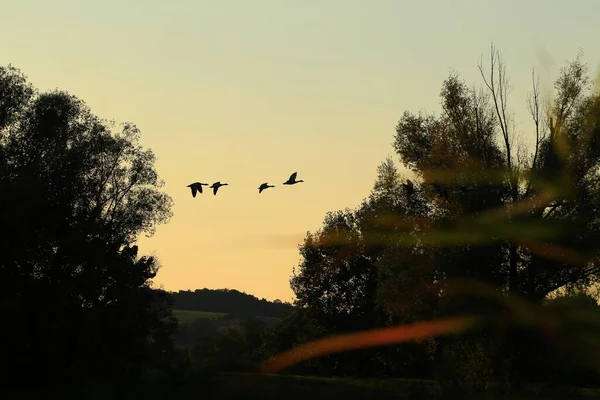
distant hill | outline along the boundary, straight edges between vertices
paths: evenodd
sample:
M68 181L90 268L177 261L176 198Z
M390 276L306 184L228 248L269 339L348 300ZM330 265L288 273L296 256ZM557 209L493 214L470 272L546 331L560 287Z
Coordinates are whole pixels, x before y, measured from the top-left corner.
M220 319L226 316L226 313L220 313L199 311L187 310L173 309L173 313L177 320L181 323L187 323L192 322L198 319L206 319L213 320Z
M205 289L187 290L181 290L177 292L171 292L174 300L173 309L178 310L181 315L181 310L194 311L198 311L209 313L228 314L229 318L239 318L260 317L281 318L287 313L293 311L295 307L291 304L276 300L272 302L265 299L259 299L252 295L233 289Z
M175 338L175 346L181 347L191 344L200 336L211 336L224 329L238 325L244 320L253 319L261 322L266 327L276 325L284 315L294 310L294 306L289 303L284 303L278 300L271 302L237 290L229 289L205 289L171 292L174 301L173 308L173 313L179 323L179 328Z

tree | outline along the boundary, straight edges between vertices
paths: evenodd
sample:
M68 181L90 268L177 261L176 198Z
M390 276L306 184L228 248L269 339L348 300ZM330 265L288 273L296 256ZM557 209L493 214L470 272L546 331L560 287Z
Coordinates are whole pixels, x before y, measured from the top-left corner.
M448 250L456 256L446 255L439 265L446 275L457 265L484 268L477 271L461 269L450 275L474 277L497 285L500 289L523 295L537 303L556 290L566 286L586 287L598 281L598 216L594 211L598 206L598 164L600 160L597 145L600 122L599 97L589 92L589 80L586 66L578 59L564 67L555 83L556 95L553 103L543 111L537 80L534 73L533 91L528 103L535 127L535 147L529 155L516 146L516 136L507 107L509 88L505 65L498 51L492 45L490 73L487 77L480 66L488 96L467 89L466 85L454 75L444 83L442 91L443 114L439 119L419 117L406 113L398 124L395 147L404 162L427 183L446 176L445 184L456 192L461 184L475 185L475 190L458 194L448 201L438 203L442 216L450 213L453 220L464 220L481 214L492 207L502 206L505 211L504 226L514 232L527 226L537 228L538 234L518 237L495 237L493 249L466 243ZM495 177L496 188L476 185ZM478 252L469 264L459 261L473 251ZM468 174L478 177L476 182L460 182ZM496 235L499 230L492 227L484 235ZM569 252L582 255L574 259ZM500 141L495 141L498 132Z
M154 257L139 257L135 241L142 232L150 236L158 224L167 222L172 215L170 197L160 190L162 186L154 167L155 155L139 145L139 130L132 124L124 124L120 132L114 132L114 124L99 119L77 98L61 91L37 93L19 70L10 66L0 68L0 219L7 240L0 243L0 278L4 284L0 299L5 319L14 321L10 329L3 330L2 351L13 363L11 370L16 376L26 373L41 384L60 386L66 382L102 377L126 379L139 373L139 368L157 345L161 354L169 345L169 338L176 324L170 312L170 301L163 292L150 288L160 264Z
M397 319L385 303L380 302L381 298L395 290L392 282L399 283L400 275L380 267L386 258L399 256L398 252L403 252L403 256L408 256L411 251L384 243L387 234L404 230L395 226L399 218L405 217L409 220L408 225L418 224L418 215L426 212L428 206L419 198L407 199L404 188L400 185L401 177L393 161L387 158L378 168L378 178L369 197L356 209L328 213L321 229L313 234L309 233L300 249L303 260L290 282L296 296L296 305L302 309L303 325L316 326L311 335L303 337L312 339L324 335L366 329L388 324L390 319ZM320 373L353 374L371 374L389 364L389 353L385 354L378 350L361 350L348 355L330 356L315 362L322 366ZM409 363L408 369L415 365Z
M587 69L579 57L562 69L555 83L556 94L551 104L542 105L537 78L533 72L533 88L528 105L534 124L534 148L529 151L517 142L518 136L508 110L510 86L505 65L499 52L492 45L489 75L481 64L484 89L470 89L458 75L452 75L443 82L441 93L442 113L439 117L405 112L397 124L393 147L404 165L416 176L404 184L392 160L388 159L378 169L378 177L371 195L355 210L327 214L322 230L308 235L300 249L303 260L291 283L298 299L297 305L310 311L324 332L371 328L383 323L396 323L466 312L488 314L502 311L502 305L451 291L450 282L457 278L475 279L493 285L501 295L518 295L538 304L561 288L586 288L599 281L599 173L600 95L591 92ZM466 344L451 338L433 340L428 344L436 364L464 365L456 379L476 387L493 377L506 379L508 385L515 381L517 371L525 380L527 371L517 365L534 354L524 352L517 361L517 335L513 327L502 332L483 331L472 335ZM378 318L359 319L361 309Z

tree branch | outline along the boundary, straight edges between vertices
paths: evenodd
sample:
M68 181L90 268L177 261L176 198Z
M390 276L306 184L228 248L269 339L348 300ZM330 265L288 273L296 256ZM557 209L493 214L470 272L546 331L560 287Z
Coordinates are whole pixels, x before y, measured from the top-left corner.
M532 69L532 93L528 93L527 104L528 110L534 122L536 138L533 161L530 169L535 170L537 166L537 162L539 153L539 149L540 143L543 138L541 135L540 126L540 107L539 76L536 77L535 73L535 69ZM525 196L527 196L531 193L532 187L532 181L529 179Z
M507 163L510 170L512 168L511 145L508 130L506 114L507 94L507 85L505 76L506 74L504 65L501 61L499 53L492 43L491 47L490 58L490 72L489 81L486 77L482 63L480 60L479 70L485 84L491 93L497 117L498 117L501 130L504 140L507 153ZM495 68L498 63L498 78L496 76ZM496 87L496 78L498 81L498 87Z

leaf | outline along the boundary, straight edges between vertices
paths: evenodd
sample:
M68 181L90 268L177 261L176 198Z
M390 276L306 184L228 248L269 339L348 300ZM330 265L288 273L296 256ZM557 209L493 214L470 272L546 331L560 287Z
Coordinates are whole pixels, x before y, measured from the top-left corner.
M331 354L358 349L386 345L420 339L428 337L461 332L475 327L480 322L477 318L462 316L410 324L366 331L355 333L332 336L309 342L275 356L263 363L258 370L262 373L276 373L302 361Z

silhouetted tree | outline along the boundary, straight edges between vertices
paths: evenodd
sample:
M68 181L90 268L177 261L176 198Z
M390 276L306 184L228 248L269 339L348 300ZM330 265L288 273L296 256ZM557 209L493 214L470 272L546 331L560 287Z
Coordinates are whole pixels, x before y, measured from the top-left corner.
M264 352L263 344L266 343L263 337L267 331L267 326L261 320L250 318L239 323L208 335L200 335L187 349L193 370L199 375L216 371L224 372L252 372L259 362L264 361L267 356Z
M2 330L2 359L10 361L6 379L10 382L20 382L25 376L39 388L54 386L58 388L81 384L87 379L104 379L126 385L129 379L140 375L143 364L152 365L150 359L158 361L169 351L170 337L176 324L171 313L171 300L164 292L152 289L151 284L159 266L154 257L139 256L135 240L141 233L152 234L156 225L167 221L171 215L171 199L160 190L162 184L154 168L154 154L138 145L139 131L133 124L125 124L120 132L113 132L114 124L100 120L76 97L60 91L40 93L33 89L18 69L0 66L0 225L6 239L0 243L0 279L3 283L0 299L3 316L11 327Z
M406 113L398 124L395 147L403 162L423 179L423 185L443 179L445 171L451 171L444 183L455 190L449 201L440 201L436 206L442 220L460 220L463 224L493 207L504 206L508 211L529 202L526 212L507 213L499 225L481 233L488 245L473 244L470 239L456 240L450 248L444 249L438 266L444 277L473 277L496 285L499 289L517 293L537 303L556 290L568 286L583 288L598 282L600 270L598 264L599 236L598 213L598 169L600 154L597 144L600 125L600 96L589 91L590 85L586 67L578 58L564 67L555 83L556 94L553 103L544 111L535 74L529 106L535 125L535 145L531 155L518 148L507 107L509 86L505 67L499 53L492 47L490 76L484 76L488 95L470 90L454 75L445 82L441 93L444 112L440 118L429 117L425 119ZM447 298L448 310L466 310L464 305L454 296ZM509 330L504 349L495 352L509 354L508 350L517 339L517 335ZM507 379L512 382L517 369L510 367L515 357L509 357L507 367ZM496 233L504 229L516 233L516 239L505 239ZM550 186L559 189L554 198L548 201L544 189ZM473 185L475 190L462 194L457 188L465 184ZM585 259L574 262L568 251L581 254ZM476 176L478 181L468 181L469 174ZM531 228L531 236L520 232ZM482 371L478 365L472 371ZM498 132L500 141L495 141ZM490 181L496 185L485 185Z
M560 288L585 288L599 282L599 176L600 94L590 92L586 67L578 58L563 68L555 84L556 94L552 103L544 109L535 76L529 107L534 123L535 146L529 154L518 144L507 106L509 89L505 66L498 52L492 47L492 72L485 79L485 90L472 90L455 74L443 82L441 93L442 113L439 117L405 112L396 128L394 147L402 162L415 176L406 185L390 158L378 168L378 177L371 195L357 209L329 213L319 231L308 234L300 250L303 259L291 282L299 306L306 310L320 335L466 312L484 313L498 310L499 305L486 300L428 290L432 285L454 278L473 278L495 285L500 293L516 293L538 304ZM508 384L526 376L524 359L535 355L523 353L518 361L518 331L503 332L478 331L467 337L430 340L426 344L437 367L440 379L453 381L472 388L483 387L490 379L505 379ZM504 207L500 217L493 221L490 211ZM406 362L408 354L395 359L395 363ZM421 234L435 228L438 236ZM489 215L487 226L481 222L483 215Z
M407 279L415 279L413 275L394 270L390 277L391 269L382 269L382 264L388 257L409 262L410 250L392 245L386 238L389 233L406 231L406 227L397 226L397 219L405 216L413 221L406 226L418 225L418 216L427 212L428 206L424 201L407 197L404 189L400 184L400 176L392 160L388 159L378 167L378 176L371 194L356 210L346 210L327 214L322 228L314 234L309 233L300 249L303 260L290 282L297 298L296 305L306 310L306 318L312 319L319 328L313 331L316 337L324 335L372 328L389 324L391 319L399 320L393 316L383 298L397 288L407 291L411 284ZM407 368L414 371L408 344L386 352L378 350L364 350L347 354L333 355L313 363L329 364L326 373L367 375L375 371L381 371L383 364L390 365L390 357L396 361L401 357ZM413 255L418 258L427 265L427 255ZM403 280L404 287L398 286L399 280ZM422 274L427 274L426 269L421 269ZM416 279L419 284L424 279Z

